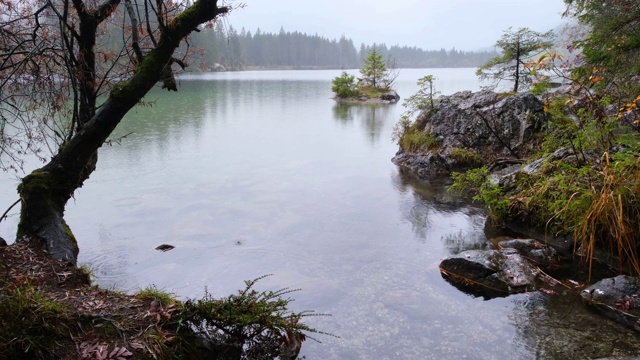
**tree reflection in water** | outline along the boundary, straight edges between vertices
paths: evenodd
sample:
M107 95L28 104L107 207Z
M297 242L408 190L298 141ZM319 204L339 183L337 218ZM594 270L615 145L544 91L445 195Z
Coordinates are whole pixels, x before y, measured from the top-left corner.
M357 119L361 120L369 141L372 145L376 145L380 141L384 128L385 120L392 118L390 115L393 107L397 104L359 104L343 103L337 102L333 108L333 114L335 119L343 123L348 123Z

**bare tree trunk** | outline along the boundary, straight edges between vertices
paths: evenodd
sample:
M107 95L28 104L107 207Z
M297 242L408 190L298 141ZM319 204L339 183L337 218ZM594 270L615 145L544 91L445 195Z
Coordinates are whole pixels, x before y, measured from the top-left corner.
M139 102L145 95L161 78L163 68L170 63L173 53L183 39L201 24L229 11L228 7L217 7L217 0L198 0L166 25L163 29L157 46L143 58L130 79L114 86L107 99L98 112L93 115L71 139L63 145L49 163L34 171L23 179L18 188L22 201L21 215L18 230L18 239L25 237L39 239L44 241L52 257L63 259L75 264L78 252L78 246L72 233L63 218L66 203L95 169L95 157L98 150L129 110Z

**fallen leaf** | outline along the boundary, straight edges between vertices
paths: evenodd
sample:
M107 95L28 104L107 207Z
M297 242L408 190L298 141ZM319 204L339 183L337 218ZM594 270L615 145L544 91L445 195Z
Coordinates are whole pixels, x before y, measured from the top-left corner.
M552 295L558 295L558 294L555 290L543 288L540 288L540 291L547 294Z

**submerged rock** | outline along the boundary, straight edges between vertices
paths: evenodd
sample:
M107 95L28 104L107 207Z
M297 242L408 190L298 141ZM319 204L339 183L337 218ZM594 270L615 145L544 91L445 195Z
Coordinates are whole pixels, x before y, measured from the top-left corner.
M445 259L440 264L440 269L444 277L461 290L480 294L488 298L508 295L514 293L529 291L534 289L538 270L515 249L506 248L499 250L469 250Z
M167 244L163 244L156 247L155 250L158 250L164 252L171 250L175 248L175 246Z
M603 315L637 331L640 331L640 278L625 275L621 275L616 277L604 279L590 286L581 292L581 297L586 304L594 308Z

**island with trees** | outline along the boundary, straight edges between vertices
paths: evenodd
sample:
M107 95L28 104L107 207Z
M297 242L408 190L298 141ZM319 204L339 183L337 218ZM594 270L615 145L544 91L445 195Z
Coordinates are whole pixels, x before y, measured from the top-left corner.
M393 88L393 84L398 75L398 70L389 65L389 62L384 61L382 55L374 47L368 54L360 70L361 77L356 79L355 75L350 75L345 71L339 76L332 80L332 90L335 95L334 99L339 102L358 103L397 103L400 97Z

